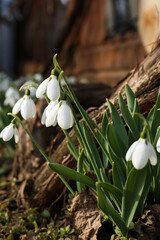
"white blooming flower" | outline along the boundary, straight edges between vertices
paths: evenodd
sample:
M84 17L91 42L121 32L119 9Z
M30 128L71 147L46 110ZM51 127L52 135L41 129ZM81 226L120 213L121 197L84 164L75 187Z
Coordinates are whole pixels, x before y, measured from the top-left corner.
M39 98L46 92L46 93L48 97L51 101L55 101L59 99L60 95L60 87L57 79L56 76L52 75L51 76L44 80L39 86L36 91L36 97Z
M20 110L22 117L26 120L30 118L33 118L35 116L36 112L36 108L35 104L32 99L27 95L25 95L17 101L13 108L12 113L16 115Z
M128 150L126 154L126 161L132 160L132 163L134 167L138 170L139 170L145 167L149 159L151 164L151 165L155 166L157 163L157 156L154 148L151 143L146 140L147 139L140 138L140 139L132 144Z
M5 94L5 98L4 103L5 107L7 105L11 105L9 106L13 107L15 103L19 98L20 96L18 91L16 91L18 90L12 87L9 87Z
M52 126L56 126L57 124L57 116L59 108L59 103L58 103L50 110L52 111L48 112L46 119L46 124L45 122L46 126L47 127Z
M73 115L71 110L69 106L66 101L62 101L62 103L58 111L57 120L59 126L63 129L68 129L72 127L74 122Z
M47 116L49 115L54 106L56 106L58 103L58 101L51 101L45 109L44 109L41 120L42 125L45 125L46 123Z
M18 130L13 123L10 123L9 125L4 128L0 134L0 138L4 139L2 140L4 141L8 141L14 136L16 144L17 142L18 144L19 139L19 135Z
M72 111L71 110L69 106L65 100L64 100L59 103L57 102L55 102L54 106L52 102L52 106L47 105L49 106L44 110L42 117L42 120L41 120L46 126L47 127L51 126L55 126L58 124L63 129L68 129L72 127L74 122L73 117Z

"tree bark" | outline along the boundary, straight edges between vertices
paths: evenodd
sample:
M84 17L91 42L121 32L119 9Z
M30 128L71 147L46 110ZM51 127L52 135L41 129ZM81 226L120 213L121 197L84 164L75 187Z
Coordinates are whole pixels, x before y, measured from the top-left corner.
M111 95L110 100L114 103L117 108L119 108L118 104L117 95L119 91L121 92L123 97L125 98L125 83L128 83L131 88L135 94L138 100L140 107L142 113L144 114L150 110L155 103L160 83L160 45L155 50L146 57L143 62L131 71L121 82L116 88L113 94ZM62 196L65 188L61 181L58 177L56 173L52 172L49 168L45 162L36 172L27 179L25 179L25 187L24 184L21 188L20 195L22 199L23 196L23 203L27 206L35 206L41 209L54 207L54 205ZM66 144L66 138L63 139L55 150L55 146L60 136L61 140L63 138L61 133L59 133L56 140L53 140L50 148L50 152L49 156L52 162L64 164L66 166L76 169L76 162L70 154ZM108 109L107 104L103 103L99 108L95 108L90 110L90 116L100 124L104 111ZM73 130L71 130L70 135L76 146L78 146L77 140ZM26 159L21 159L22 162Z

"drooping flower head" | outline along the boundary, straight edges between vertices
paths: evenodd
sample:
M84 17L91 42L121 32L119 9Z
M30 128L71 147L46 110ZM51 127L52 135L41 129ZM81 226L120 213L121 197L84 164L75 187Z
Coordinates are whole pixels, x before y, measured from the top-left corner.
M63 129L68 129L72 127L74 122L73 115L71 110L69 106L66 101L62 101L62 102L58 111L57 118L58 125Z
M36 112L36 107L34 102L30 97L29 95L25 95L17 101L12 110L12 113L16 115L20 111L23 118L26 120L30 118L33 118L35 116Z
M53 103L50 102L50 103L46 109L45 109L43 113L41 122L46 125L46 127L52 126L56 126L58 124L63 129L68 129L72 127L74 122L73 117L72 111L71 110L67 102L68 101L63 100L62 101L58 103L58 101Z
M45 93L46 93L48 98L52 101L55 101L59 99L60 95L60 88L59 83L56 76L52 75L51 76L44 80L39 86L36 91L36 97L39 98Z
M19 135L18 130L15 126L15 124L11 123L9 125L4 128L0 134L0 138L4 139L2 140L4 141L8 141L14 136L16 144L17 142L18 144L19 139Z
M132 160L132 163L134 167L138 170L142 169L143 168L147 165L148 160L150 160L151 165L155 166L157 163L157 156L154 148L150 142L143 138L140 138L140 139L132 144L128 150L126 154L126 161Z

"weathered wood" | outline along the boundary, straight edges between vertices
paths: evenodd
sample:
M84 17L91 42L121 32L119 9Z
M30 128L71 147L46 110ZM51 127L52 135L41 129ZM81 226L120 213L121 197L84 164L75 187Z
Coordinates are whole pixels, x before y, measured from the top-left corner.
M160 46L158 46L143 62L129 73L123 81L118 85L116 90L112 95L110 99L118 108L117 94L120 90L122 94L125 98L124 89L125 83L127 82L134 92L136 94L142 113L145 113L149 111L156 101L158 89L160 84ZM34 178L32 178L32 189L30 195L28 195L28 203L33 206L36 206L42 209L48 207L58 200L60 197L64 188L60 180L55 173L50 170L45 162L34 175ZM76 168L76 162L69 153L66 143L66 139L64 139L55 151L53 145L50 151L50 158L52 162L60 163L65 165L69 167ZM99 123L100 123L104 112L107 108L106 102L101 107L97 108L90 112L90 115ZM76 137L73 130L71 130L70 135L77 146L78 144Z

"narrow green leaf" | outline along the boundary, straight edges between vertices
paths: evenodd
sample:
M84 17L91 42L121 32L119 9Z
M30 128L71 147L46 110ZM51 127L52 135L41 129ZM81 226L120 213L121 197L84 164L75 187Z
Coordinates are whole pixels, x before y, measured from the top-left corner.
M149 191L151 187L151 183L152 179L151 174L151 170L150 165L147 170L147 175L144 186L143 191L140 197L140 198L136 211L136 215L137 217L141 217L145 206L145 202Z
M154 138L158 127L160 124L160 110L158 110L160 107L160 88L159 91L157 99L154 110L153 115L151 127L151 130L153 138Z
M68 148L73 157L77 160L78 160L78 155L79 157L78 150L74 147L76 146L74 146L69 142L68 141L67 146Z
M134 112L135 100L136 96L135 95L131 89L128 84L125 84L125 89L127 101L128 108L131 114Z
M129 174L124 188L122 200L122 218L123 218L125 222L127 227L129 227L130 224L133 219L134 215L140 199L141 195L143 191L146 179L147 171L147 167L145 167L145 168L141 170L137 170L134 168L131 170Z
M115 129L116 132L119 138L123 144L126 148L127 150L128 146L128 138L127 133L121 118L115 106L108 100L107 101L109 108L111 116Z
M112 122L108 124L107 131L107 138L110 146L113 151L116 155L116 156L120 157L124 157L126 153L126 151L127 151L125 147L122 143L118 136L117 135L114 127Z
M136 125L131 114L128 109L127 105L125 103L124 98L123 100L122 96L120 92L118 96L120 109L124 119L131 132L135 139L136 141L139 138L140 134Z
M157 142L160 136L160 125L157 129L156 134L154 140L153 146L156 147Z
M123 175L119 173L119 169L118 169L116 164L114 163L113 162L112 169L113 183L116 187L122 190L123 190L124 183L122 179L122 177Z
M83 157L84 150L81 150L80 154L79 155L77 167L77 172L84 174L83 173L83 165L84 155ZM82 193L81 192L84 187L84 184L80 183L82 182L77 182L77 187L78 193Z
M141 119L135 114L140 113L139 105L138 104L137 99L135 99L134 107L133 112L133 119L139 131L140 132L141 132L143 128L143 124Z
M93 139L90 134L88 129L87 128L84 122L82 120L81 124L83 129L84 135L86 142L87 146L89 150L92 155L92 158L94 162L94 166L95 164L98 168L99 169L103 167L101 159L95 143L93 140Z
M100 185L99 184L99 183L96 184L97 188L98 200L98 205L99 207L110 219L120 230L123 236L126 236L128 231L128 230L122 218L119 213L115 210L111 202L104 193L101 189Z
M52 170L61 175L72 180L78 181L84 184L85 184L95 190L96 190L95 182L90 178L89 177L77 172L74 170L60 164L54 163L48 163L49 166Z
M152 109L150 111L147 116L147 121L150 127L151 128L153 120L155 108L155 104Z
M103 144L106 150L108 148L107 133L107 128L109 120L108 117L107 112L105 111L102 119L101 130L102 133L104 137L102 140L102 144ZM102 155L103 167L106 168L108 167L109 160L107 155L106 157L106 155L102 149ZM107 140L104 140L105 139Z
M113 185L112 184L103 182L102 184L100 181L99 186L104 189L105 194L108 194L109 193L111 197L111 198L117 207L119 211L121 211L122 197L122 191Z

